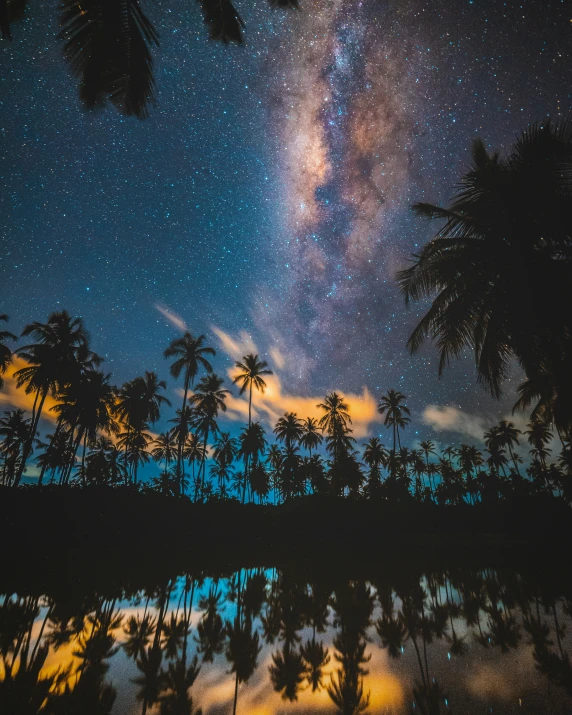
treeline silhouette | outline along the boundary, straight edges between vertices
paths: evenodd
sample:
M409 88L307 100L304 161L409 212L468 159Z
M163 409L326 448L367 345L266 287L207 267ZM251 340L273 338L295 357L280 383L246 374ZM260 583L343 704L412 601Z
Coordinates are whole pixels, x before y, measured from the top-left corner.
M465 679L484 659L501 673L517 665L516 655L530 649L535 675L520 703L519 713L542 711L548 682L553 712L565 712L572 696L572 671L567 633L572 615L572 591L569 577L555 586L528 572L517 573L501 569L456 567L418 570L402 563L397 573L377 568L360 578L343 572L313 570L311 577L299 569L244 568L231 574L195 571L176 577L153 578L148 570L146 585L78 587L47 592L5 591L0 606L0 708L2 712L56 715L63 713L110 713L120 692L123 702L137 701L143 715L155 707L163 715L199 715L198 679L219 683L223 672L234 679L233 714L248 697L247 685L258 673L286 703L325 691L337 713L351 715L369 712L371 688L377 686L369 665L374 651L385 653L402 686L412 713L435 715L483 705L483 693L469 693ZM488 705L504 707L503 694L488 693ZM57 667L45 668L49 658L66 653ZM112 667L117 661L120 678ZM399 669L397 661L408 662Z
M19 389L30 395L33 406L29 417L23 409L8 410L0 420L0 480L5 486L18 487L27 468L35 460L39 486L47 482L63 486L116 486L176 496L189 495L195 502L236 499L242 502L279 503L310 494L394 501L414 500L442 505L476 504L543 494L572 502L572 448L560 431L560 452L552 456L554 437L548 426L535 418L523 434L506 419L485 432L485 451L469 444L446 448L439 454L432 440L421 441L416 449L402 446L402 436L411 419L405 395L392 389L380 398L378 409L391 436L389 448L376 436L359 445L352 435L352 418L343 395L331 391L318 406L321 418L303 418L289 412L278 420L271 434L251 418L253 401L266 387L265 377L271 374L266 362L251 353L236 363L235 383L242 394L248 393L248 421L237 438L220 428L229 392L208 361L216 351L205 343L205 337L186 332L165 350L165 358L172 360L171 374L183 383L182 403L171 420L172 428L154 437L148 432L171 402L163 395L167 384L150 371L118 387L111 384L109 375L100 370L102 360L92 349L82 321L63 311L51 314L46 322L28 324L21 335L36 340L16 350L15 355L26 362L13 376ZM41 437L39 427L48 395L57 401L49 410L56 421L53 431ZM1 336L3 372L13 357L6 343L12 335L5 331ZM159 465L160 474L141 481L140 468L153 460ZM529 446L527 464L516 449L523 437Z

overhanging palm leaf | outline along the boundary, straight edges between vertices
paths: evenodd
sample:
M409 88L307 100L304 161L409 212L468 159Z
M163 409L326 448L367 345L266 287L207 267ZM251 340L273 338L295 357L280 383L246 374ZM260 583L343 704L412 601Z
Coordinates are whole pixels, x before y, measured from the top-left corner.
M158 34L136 0L64 0L61 6L61 36L65 41L64 54L74 72L80 79L80 99L86 108L103 107L109 100L125 115L134 115L141 119L147 116L149 104L154 104L154 84L150 46L159 44Z
M0 0L0 32L4 38L12 40L11 29L11 22L21 19L24 15L27 3L27 0Z

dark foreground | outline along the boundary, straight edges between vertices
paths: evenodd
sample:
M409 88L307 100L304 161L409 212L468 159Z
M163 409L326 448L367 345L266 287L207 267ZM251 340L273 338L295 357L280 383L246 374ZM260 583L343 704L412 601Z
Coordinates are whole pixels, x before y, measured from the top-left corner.
M552 499L490 505L439 506L430 504L342 500L312 496L277 506L243 505L233 501L193 504L188 500L118 489L0 489L0 516L6 545L0 558L0 586L32 584L41 590L53 583L71 585L97 578L122 587L132 581L146 580L150 563L159 578L193 568L225 573L244 567L293 565L314 570L341 563L358 575L372 564L384 563L390 570L394 563L450 564L527 567L533 554L536 562L550 564L569 552L572 541L572 518L569 506Z
M7 490L1 494L0 511L5 536L0 575L0 713L14 715L342 715L436 715L498 713L506 715L568 715L572 710L572 573L569 568L570 527L567 512L553 503L474 508L376 504L310 498L278 507L231 504L193 505L187 501L128 492Z

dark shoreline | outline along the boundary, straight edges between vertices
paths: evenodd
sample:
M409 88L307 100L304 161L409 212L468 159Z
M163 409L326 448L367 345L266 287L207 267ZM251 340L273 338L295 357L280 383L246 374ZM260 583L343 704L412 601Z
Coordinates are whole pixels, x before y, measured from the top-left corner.
M328 498L309 496L277 507L224 502L193 505L188 499L178 499L124 489L69 489L51 488L0 489L0 518L6 538L0 559L0 590L70 588L83 590L90 582L105 581L110 587L129 588L192 570L221 575L245 567L262 566L296 568L299 572L321 573L340 568L356 577L373 569L421 571L446 565L524 569L561 567L572 546L572 515L568 506L554 499L530 500L516 504L441 506L413 502L395 503Z

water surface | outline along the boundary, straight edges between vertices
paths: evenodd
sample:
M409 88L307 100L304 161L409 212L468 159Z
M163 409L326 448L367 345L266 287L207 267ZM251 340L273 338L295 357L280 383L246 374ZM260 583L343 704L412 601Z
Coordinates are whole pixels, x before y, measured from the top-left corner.
M0 713L125 713L273 715L279 713L396 713L479 713L572 713L571 619L572 593L565 584L501 568L422 570L405 567L395 570L372 569L370 578L355 578L343 572L264 568L243 569L232 574L186 573L149 586L103 587L100 592L74 587L51 593L4 593L0 599Z

